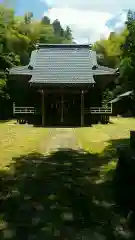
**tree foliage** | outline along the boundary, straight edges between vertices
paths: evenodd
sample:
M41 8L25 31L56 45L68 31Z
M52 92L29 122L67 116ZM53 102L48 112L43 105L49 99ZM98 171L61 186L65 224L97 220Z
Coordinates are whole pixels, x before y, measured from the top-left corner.
M121 71L120 80L124 87L135 92L135 78L134 80L135 72L135 13L131 11L129 11L128 14L128 18L126 23L126 27L128 32L128 34L126 38L124 43L121 46L122 52L120 66Z
M0 6L0 99L5 97L7 98L8 91L7 90L7 80L5 70L15 65L25 65L28 63L30 54L33 49L34 49L37 42L46 43L59 43L72 42L72 33L69 27L63 29L60 23L57 19L51 24L49 17L45 16L39 21L34 20L32 12L28 12L22 17L16 17L13 9L7 8L8 4L4 0L4 4Z
M98 60L101 65L104 65L110 67L115 68L119 67L120 60L122 52L121 46L124 42L127 34L127 30L125 29L120 33L111 32L109 38L107 39L102 39L96 42L93 47L97 52L99 55L100 56Z
M133 90L135 93L135 78L134 80L135 72L135 12L129 10L127 16L127 20L125 24L125 28L119 33L115 33L115 32L111 33L108 39L102 39L96 42L93 47L97 52L99 55L98 61L100 65L105 65L109 67L118 68L120 69L120 75L118 80L118 84L116 85L115 86L112 92L112 97L114 97L118 94L129 90ZM106 93L105 96L107 96Z

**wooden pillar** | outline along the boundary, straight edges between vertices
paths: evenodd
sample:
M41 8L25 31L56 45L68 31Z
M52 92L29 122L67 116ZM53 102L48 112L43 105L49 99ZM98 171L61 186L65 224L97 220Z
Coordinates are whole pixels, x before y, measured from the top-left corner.
M42 104L42 111L41 109L42 115L42 125L44 128L45 124L45 101L44 94L44 90L41 91L42 97L42 101L41 106Z
M133 149L135 149L135 131L131 130L133 131L130 131L130 147Z
M61 96L61 123L63 123L64 119L64 98L62 94Z
M15 102L13 102L13 117L15 114Z
M84 92L82 89L81 94L81 126L84 126Z

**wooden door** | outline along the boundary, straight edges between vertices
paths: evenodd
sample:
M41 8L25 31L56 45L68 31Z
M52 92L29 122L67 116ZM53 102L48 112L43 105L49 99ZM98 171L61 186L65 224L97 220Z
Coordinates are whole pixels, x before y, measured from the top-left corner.
M55 94L49 94L47 97L46 106L47 122L50 126L53 125L59 125L60 121L60 115L61 111L60 108L61 108L60 101L60 96Z

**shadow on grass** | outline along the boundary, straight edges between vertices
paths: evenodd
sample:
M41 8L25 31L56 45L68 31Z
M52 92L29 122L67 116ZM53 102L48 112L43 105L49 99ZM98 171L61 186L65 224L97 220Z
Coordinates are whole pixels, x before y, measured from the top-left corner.
M0 227L1 231L0 239L21 240L28 239L32 240L53 239L82 239L82 236L88 235L90 238L87 239L94 239L89 236L90 232L86 234L85 230L90 230L94 229L94 231L105 235L109 239L115 239L114 232L114 225L117 225L114 219L116 218L114 213L115 209L115 205L113 200L112 187L112 182L106 178L106 181L98 181L100 178L100 166L108 162L107 158L102 158L97 155L88 153L84 153L70 149L64 149L53 153L49 156L45 156L38 153L31 154L14 159L9 171L0 171L0 196L1 200L0 211Z
M117 149L121 146L129 146L130 142L130 139L128 138L124 139L113 139L109 141L108 140L108 145L103 152L102 155L109 160L114 160L112 159L116 160L117 156Z
M116 168L111 168L113 169L109 171L108 170L106 176L108 180L110 176L112 177L113 175L113 198L115 202L116 209L117 207L117 212L126 218L128 217L129 213L133 212L135 213L135 198L134 189L135 179L134 175L135 171L135 166L134 161L132 158L132 153L130 150L130 139L128 138L126 139L115 139L110 141L108 146L105 150L103 154L108 160L112 160L116 161L117 165L116 164ZM124 153L119 160L119 162L117 162L118 159L118 154L117 149L120 153L121 146L123 150L123 146L125 150L126 151L122 153ZM134 214L131 225L132 225L132 229L135 235L135 220Z

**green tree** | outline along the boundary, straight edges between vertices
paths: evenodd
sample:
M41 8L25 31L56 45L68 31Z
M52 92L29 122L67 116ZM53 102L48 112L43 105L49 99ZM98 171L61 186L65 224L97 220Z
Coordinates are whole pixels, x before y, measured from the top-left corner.
M117 84L113 84L113 87L110 89L105 90L104 95L104 99L107 100L115 97L119 94L125 91L127 91L127 85L125 88L123 82L125 81L126 83L126 79L124 80L123 81L124 71L125 67L129 65L131 66L128 58L124 59L122 55L123 55L123 51L122 47L126 40L128 33L128 31L126 27L119 33L111 32L109 37L107 38L109 39L102 39L98 41L94 44L93 49L96 50L96 51L98 55L98 64L106 66L113 68L120 68L121 70L121 77L117 78ZM129 73L129 72L127 72L127 77ZM126 68L127 70L128 71L130 70ZM124 60L124 65L123 63Z
M65 38L68 40L72 41L72 32L70 28L68 27L70 26L67 26L65 32Z
M27 12L26 14L25 12L24 20L25 24L30 24L32 20L33 16L33 13L31 12Z
M128 18L126 24L126 26L128 33L125 39L125 41L121 46L122 51L120 68L121 70L121 78L123 82L128 89L133 89L135 92L135 82L134 78L135 70L135 17L134 19L135 13L131 11L129 11L128 14Z
M62 36L63 34L63 30L61 26L60 22L57 18L52 24L54 31L54 32L56 35L57 36Z
M50 25L50 19L46 16L44 16L41 20L42 25L43 24Z
M20 65L20 64L24 65L28 64L30 55L32 50L35 49L36 42L49 43L54 43L71 42L72 35L69 29L64 30L61 26L60 22L57 20L51 24L50 19L46 16L42 18L42 19L38 21L34 20L32 12L28 12L22 17L16 17L13 9L8 8L8 3L14 3L10 0L9 1L5 1L3 5L0 5L0 99L6 97L7 91L6 86L8 81L6 77L5 70L15 65Z
M124 42L127 34L127 30L125 29L120 33L111 32L109 38L107 39L102 39L98 41L94 44L93 48L99 55L99 56L98 60L99 64L104 65L110 67L116 68L119 67L121 56L122 53L121 46Z

